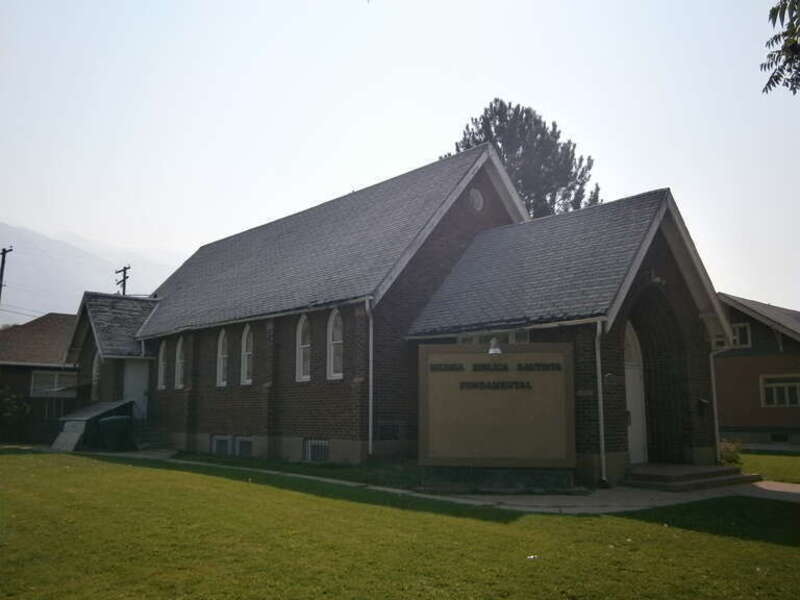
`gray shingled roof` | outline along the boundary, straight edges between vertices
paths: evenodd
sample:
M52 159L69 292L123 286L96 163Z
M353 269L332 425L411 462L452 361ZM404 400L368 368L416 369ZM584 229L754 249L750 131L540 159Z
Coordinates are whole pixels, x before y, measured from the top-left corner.
M429 335L441 333L509 327L526 324L562 321L606 315L659 209L669 196L669 189L660 189L582 210L484 231L475 238L462 257L412 325L409 335Z
M13 326L0 330L0 362L15 363L46 364L64 364L64 356L77 315L54 313L49 313L24 324Z
M156 299L91 292L85 292L83 299L83 304L86 310L102 356L139 356L141 352L141 344L136 338L136 333L158 302Z
M794 338L800 340L800 311L790 309L769 304L720 292L718 295L722 301L738 310L747 309L768 326L773 327L777 325L786 329L793 333Z
M155 293L162 301L138 334L144 338L241 319L345 301L372 295L418 234L488 147L483 145L290 216L203 246L178 269Z

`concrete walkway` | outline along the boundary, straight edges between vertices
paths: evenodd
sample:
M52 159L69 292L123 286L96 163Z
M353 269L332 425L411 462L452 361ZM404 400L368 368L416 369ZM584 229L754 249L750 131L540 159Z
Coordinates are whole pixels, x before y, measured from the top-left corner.
M492 507L528 513L579 514L597 514L626 512L679 504L726 496L746 496L786 501L800 504L800 484L793 484L768 481L685 492L672 492L620 486L609 489L599 489L584 495L504 495L486 494L464 495L427 494L404 489L370 485L351 481L265 469L224 465L171 458L175 452L168 450L153 450L137 452L117 453L92 452L86 455L152 460L185 466L200 466L274 475L289 478L316 481L353 488L359 488L405 496L443 501L466 505Z

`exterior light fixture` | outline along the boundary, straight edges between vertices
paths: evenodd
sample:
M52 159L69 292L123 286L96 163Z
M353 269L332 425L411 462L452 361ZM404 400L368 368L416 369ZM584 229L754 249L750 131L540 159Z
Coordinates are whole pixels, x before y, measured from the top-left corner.
M493 337L490 341L490 346L488 352L489 355L499 355L503 353L501 349L497 338Z

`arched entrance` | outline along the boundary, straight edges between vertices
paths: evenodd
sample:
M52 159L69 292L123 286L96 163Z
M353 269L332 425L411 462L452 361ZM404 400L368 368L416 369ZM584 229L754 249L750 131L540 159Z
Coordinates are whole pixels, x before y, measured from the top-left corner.
M644 406L644 434L646 441L646 460L650 462L685 463L684 448L684 424L688 408L688 377L685 344L679 323L662 289L657 285L651 285L641 292L634 305L629 318L632 335L637 339L640 351ZM629 444L635 443L635 439L629 439ZM635 349L631 348L632 360ZM631 462L635 459L632 453Z

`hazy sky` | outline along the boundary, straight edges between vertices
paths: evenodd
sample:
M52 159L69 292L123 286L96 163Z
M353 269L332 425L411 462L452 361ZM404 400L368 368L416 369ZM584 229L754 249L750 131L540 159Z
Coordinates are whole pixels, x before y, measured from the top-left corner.
M202 244L310 206L429 162L452 148L466 121L497 96L533 107L548 120L556 120L581 151L595 157L594 177L607 200L663 186L670 186L717 289L800 309L800 255L797 169L800 165L800 99L781 89L766 97L761 92L765 77L758 69L771 28L766 18L772 0L577 2L416 2L393 0L318 2L54 2L0 1L0 220L51 234L69 232L97 241L139 248L173 262Z

